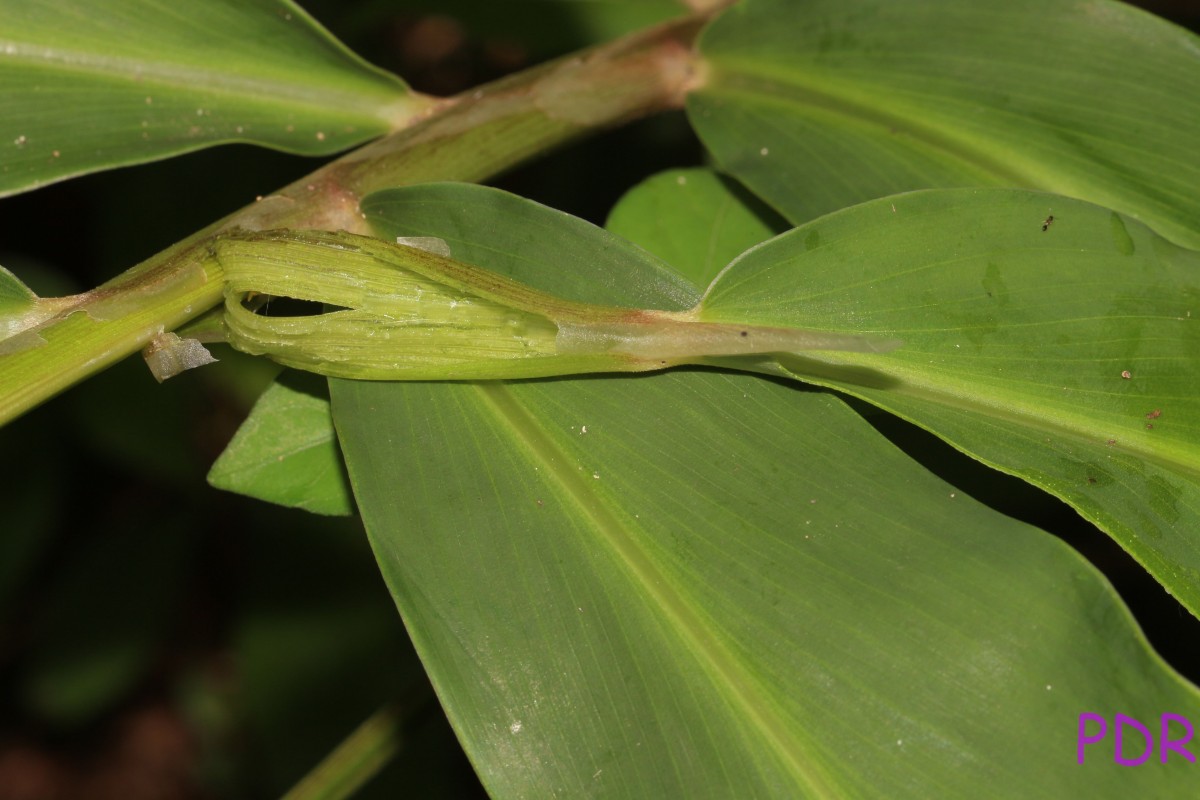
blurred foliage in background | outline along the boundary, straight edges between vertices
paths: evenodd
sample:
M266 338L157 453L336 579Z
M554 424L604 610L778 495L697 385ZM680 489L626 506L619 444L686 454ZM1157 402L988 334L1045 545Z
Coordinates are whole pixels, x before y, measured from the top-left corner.
M277 368L217 347L221 367L190 372L160 387L136 357L90 380L0 431L7 476L1 491L10 526L0 537L0 798L69 797L264 797L285 792L364 719L386 703L395 703L404 722L400 754L361 796L471 797L484 795L438 706L381 579L357 519L324 518L269 506L209 488L204 475ZM0 221L0 261L45 296L91 287L262 194L311 171L318 162L236 145L67 182L5 201ZM459 0L304 1L306 9L358 53L427 93L450 94L667 17L677 8L673 0L586 2ZM1200 680L1200 627L1108 539L1086 525L1066 506L1018 480L999 477L921 431L878 414L885 433L932 470L982 501L1066 538L1110 576L1161 653L1193 681ZM629 126L522 169L499 182L504 188L599 223L623 191L655 170L700 163L701 150L681 115L668 115ZM1143 2L1142 6L1194 29L1200 26L1200 13L1190 0Z

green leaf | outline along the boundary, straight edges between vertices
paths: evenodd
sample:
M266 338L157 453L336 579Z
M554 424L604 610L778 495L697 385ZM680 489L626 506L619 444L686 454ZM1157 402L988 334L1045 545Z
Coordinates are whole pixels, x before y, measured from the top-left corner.
M997 184L1043 189L1096 202L1139 219L1178 243L1200 247L1200 161L1195 156L1195 131L1200 128L1200 92L1196 91L1199 37L1136 9L1110 0L1015 0L1003 4L967 3L956 0L813 0L747 0L711 24L699 44L708 70L703 87L688 98L689 118L718 161L797 224L856 202L912 189Z
M334 435L325 381L311 374L288 372L265 391L209 473L208 482L215 487L286 506L304 509L314 513L332 515L354 514L354 506L339 449Z
M1190 777L1179 764L1137 775L1095 755L1069 771L1079 711L1125 709L1149 719L1166 707L1191 714L1200 697L1153 656L1105 581L1073 552L1042 533L990 511L914 465L835 398L750 376L691 371L636 378L454 384L331 381L334 414L364 522L390 588L449 715L492 796L967 796L983 785L1004 785L1012 796L1045 797L1179 791ZM635 302L597 271L562 269L563 255L584 249L575 229L547 226L545 209L513 203L503 216L483 214L485 190L442 188L419 230L409 211L421 208L422 188L391 193L395 219L371 216L375 228L446 238L459 258L592 302Z
M488 250L501 254L528 252L541 254L551 241L563 245L554 256L555 271L564 279L546 286L545 264L537 259L505 263L504 275L538 289L552 292L566 300L633 308L657 308L682 311L692 307L701 295L695 285L648 252L583 220L497 189L448 182L380 191L365 197L360 206L376 234L385 239L418 236L436 226L436 237L446 241L454 258L471 262L467 255L485 247L483 266L497 270L485 256ZM477 218L490 220L485 243L481 243ZM566 280L575 275L590 276L590 280Z
M788 225L760 201L728 179L705 168L669 170L655 175L629 191L612 210L606 225L609 230L631 241L654 243L645 245L652 253L673 266L698 286L707 286L728 263L747 249L787 229Z
M885 355L845 353L779 357L792 374L854 394L921 425L980 460L1051 491L1108 532L1194 613L1200 614L1200 274L1200 254L1171 244L1135 221L1087 203L1018 189L930 190L878 200L822 218L759 247L732 264L710 290L702 304L701 319L887 334L904 339L904 347Z
M384 133L424 104L400 80L361 61L290 0L214 0L181 4L152 0L126 0L99 4L91 0L47 0L35 3L0 4L0 92L6 99L6 112L0 120L0 195L18 192L83 173L153 160L225 142L247 142L308 155L333 153Z

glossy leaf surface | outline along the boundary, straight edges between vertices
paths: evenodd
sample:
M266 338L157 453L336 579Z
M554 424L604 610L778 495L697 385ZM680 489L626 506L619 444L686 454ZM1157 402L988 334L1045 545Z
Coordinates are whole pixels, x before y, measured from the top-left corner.
M719 162L797 224L856 202L912 189L997 184L1042 189L1095 202L1142 220L1173 241L1200 247L1200 161L1195 156L1195 133L1200 127L1200 37L1131 7L1109 0L1016 0L1002 4L966 3L955 0L814 0L747 0L710 25L699 46L708 68L706 84L689 98L689 117Z
M885 355L812 353L778 358L786 371L860 396L927 428L973 456L1057 494L1111 534L1196 614L1200 611L1200 309L1200 254L1172 245L1135 221L1090 204L1019 190L981 189L922 192L882 199L819 219L744 255L722 274L703 301L703 319L885 334L903 339L905 346Z
M1196 708L1198 697L1151 654L1106 583L1074 553L1038 531L991 512L915 466L836 399L756 377L684 371L650 377L473 384L331 382L334 413L358 501L381 567L444 705L493 796L962 796L999 780L1019 796L1056 797L1081 790L1108 797L1160 782L1163 792L1187 779L1187 765L1134 775L1099 757L1068 771L1080 709ZM560 269L560 253L585 251L603 238L549 227L545 208L489 217L487 191L462 187L437 191L418 233L446 238L460 258L598 302L636 302L597 275ZM414 229L423 189L388 193L398 218L372 215L377 230ZM502 224L507 241L524 241L520 249L501 246L493 234Z

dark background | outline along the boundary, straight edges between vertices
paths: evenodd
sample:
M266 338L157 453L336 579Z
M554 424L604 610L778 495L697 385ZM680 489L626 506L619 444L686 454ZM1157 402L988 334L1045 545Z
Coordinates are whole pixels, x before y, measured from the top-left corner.
M275 796L286 790L358 724L386 702L398 702L406 746L362 796L479 797L484 796L428 685L355 519L324 519L212 490L203 478L275 369L220 348L221 364L156 385L140 358L129 359L0 430L0 454L7 474L0 492L6 530L0 531L0 798L182 798ZM231 145L140 167L80 178L0 202L0 262L47 296L89 289L197 229L317 167L317 161ZM567 3L476 0L341 3L323 0L302 4L353 49L426 93L451 94L594 41L598 32ZM1023 483L982 467L922 431L884 415L870 419L922 464L981 501L1065 538L1112 579L1160 653L1194 681L1200 681L1200 625L1118 548L1061 502ZM594 138L501 178L497 185L599 223L624 191L656 170L703 163L703 153L680 114L669 114ZM1200 6L1190 0L1144 2L1142 6L1197 30Z

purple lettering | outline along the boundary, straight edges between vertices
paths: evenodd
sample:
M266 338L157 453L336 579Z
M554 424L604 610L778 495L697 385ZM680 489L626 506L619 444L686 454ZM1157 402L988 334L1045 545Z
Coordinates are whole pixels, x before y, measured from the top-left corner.
M1153 738L1148 729L1134 718L1118 713L1114 717L1115 737L1115 762L1124 766L1139 766L1148 760L1153 749ZM1123 736L1125 727L1134 728L1140 732L1145 742L1144 750L1139 757L1132 759L1124 758Z
M1160 719L1160 763L1166 763L1168 759L1167 751L1172 750L1184 756L1189 761L1195 764L1196 758L1185 746L1193 738L1194 730L1189 720L1180 715L1170 713L1163 713ZM1172 720L1182 724L1186 731L1184 738L1177 740L1169 739L1169 725Z
M1107 723L1103 716L1091 713L1081 713L1079 717L1077 741L1077 764L1084 764L1084 749L1086 745L1097 743L1103 740L1107 733ZM1087 724L1089 720L1099 723L1099 733L1094 736L1087 736Z

